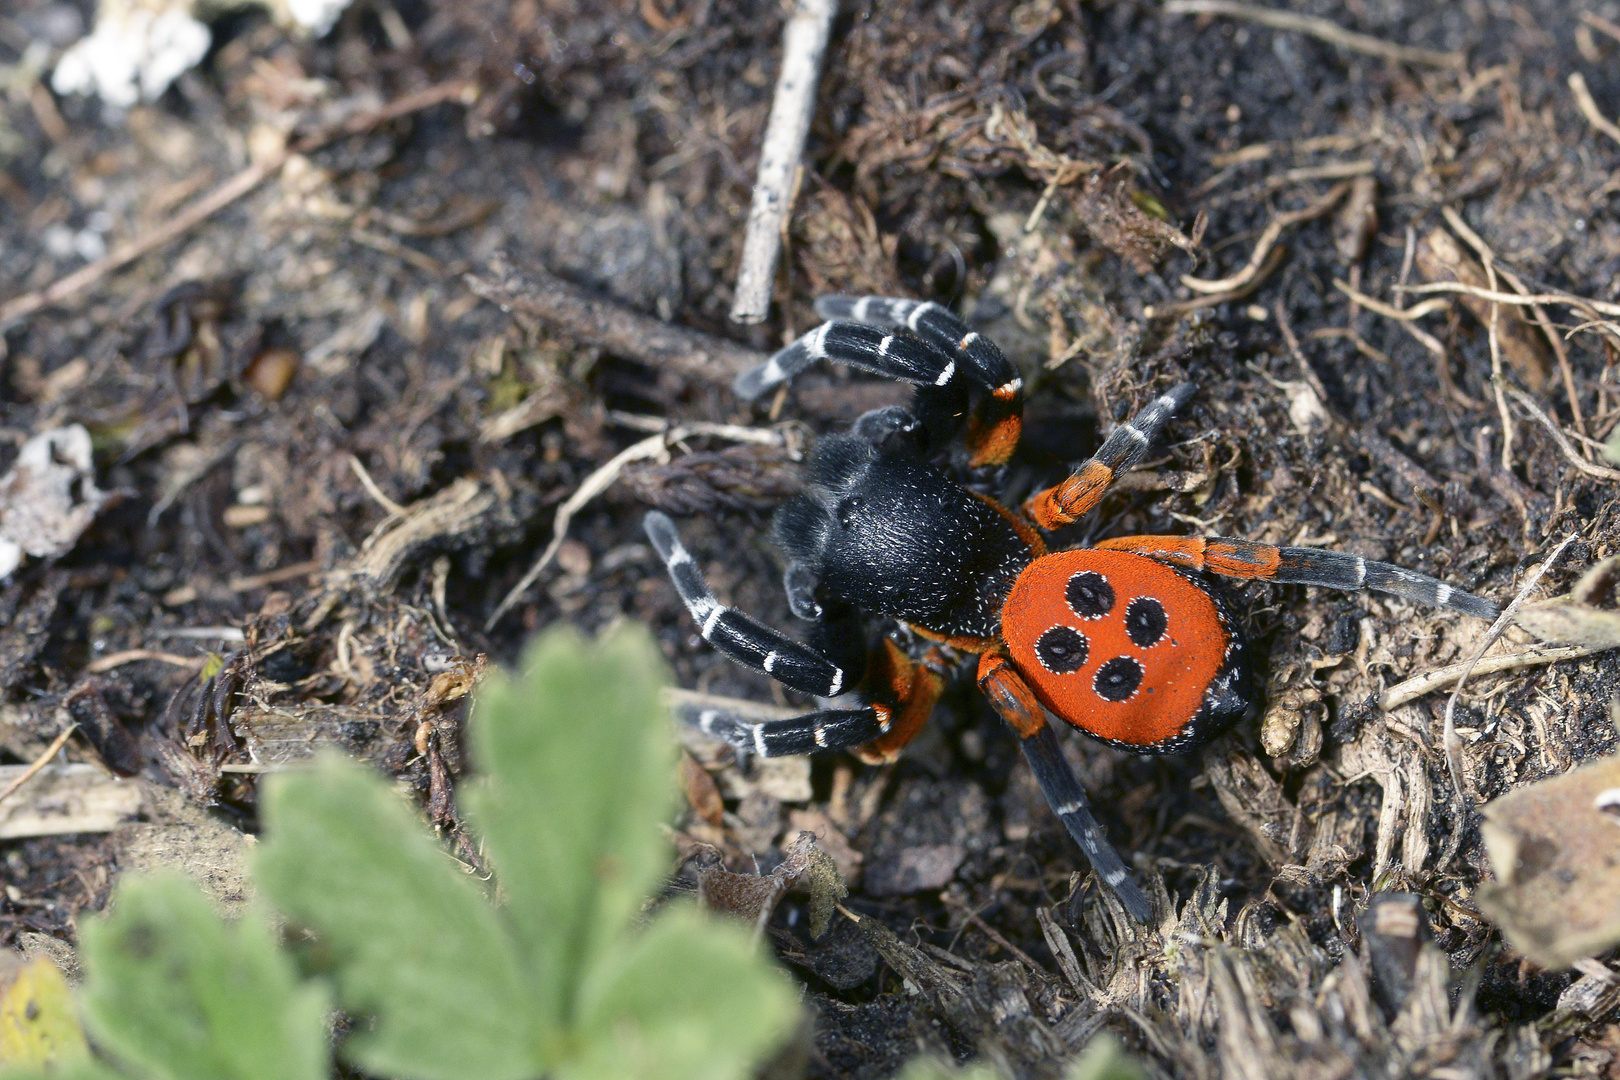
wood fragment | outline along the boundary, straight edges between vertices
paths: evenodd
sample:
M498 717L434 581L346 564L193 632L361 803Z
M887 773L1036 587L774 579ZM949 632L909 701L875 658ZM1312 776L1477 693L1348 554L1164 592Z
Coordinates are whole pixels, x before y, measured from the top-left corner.
M1238 18L1281 30L1300 32L1352 51L1396 61L1441 67L1461 67L1467 59L1463 53L1398 45L1372 36L1346 30L1330 20L1228 0L1167 0L1163 8L1167 14L1205 14Z
M768 314L785 225L813 112L820 69L837 9L837 0L798 0L784 28L782 65L762 144L757 177L748 218L731 319L744 325L762 322Z
M1493 306L1496 302L1465 295L1462 303L1480 324L1495 332L1503 357L1529 389L1539 393L1545 386L1551 367L1550 357L1538 338L1538 334L1515 308L1504 314ZM1436 227L1418 242L1415 265L1429 282L1457 282L1476 287L1486 286L1496 271L1493 260L1481 268L1443 228Z
M49 764L27 780L27 786L15 785L19 794L0 806L0 840L79 833L107 832L133 817L142 805L140 781L115 777L89 763ZM29 766L0 766L0 782L10 786Z
M616 355L728 388L735 376L766 361L765 354L717 337L659 321L576 286L536 266L519 273L504 252L497 252L490 262L487 276L469 274L463 277L470 290L526 322L537 323L580 344L596 346Z

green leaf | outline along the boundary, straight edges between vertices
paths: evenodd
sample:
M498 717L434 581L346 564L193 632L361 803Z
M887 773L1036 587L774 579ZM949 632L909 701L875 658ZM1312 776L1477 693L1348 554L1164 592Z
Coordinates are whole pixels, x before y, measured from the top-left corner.
M797 989L761 953L742 926L707 916L692 907L678 904L663 911L647 931L602 956L579 993L578 1055L556 1069L557 1080L619 1080L626 1077L655 1077L659 1080L742 1080L753 1075L756 1064L794 1030L799 1014Z
M659 695L666 669L648 634L635 627L590 644L571 631L548 632L530 649L520 678L495 673L482 685L470 727L471 752L486 777L464 795L469 815L480 826L506 896L513 930L525 940L530 968L537 973L546 1015L567 1026L574 1015L572 996L592 962L624 930L668 868L668 847L658 827L673 804L673 740Z
M314 1080L328 1075L327 992L320 984L300 984L291 959L279 950L270 930L251 915L228 925L196 885L176 874L126 878L108 917L87 921L81 932L87 979L84 996L86 1022L99 1044L113 1057L150 1076L180 1080Z
M895 1080L1002 1080L1002 1076L994 1067L981 1061L977 1061L959 1069L951 1062L933 1057L918 1057L909 1061Z
M335 757L326 757L309 770L272 777L260 800L269 839L254 862L264 894L284 913L315 932L332 957L339 1003L349 1012L373 1021L342 1046L342 1055L366 1071L415 1080L515 1080L542 1073L549 1038L537 1022L536 1003L517 950L473 880L457 870L409 807L373 772Z
M15 1069L0 1065L0 1080L128 1080L127 1076L97 1063L87 1061L79 1064L42 1072L33 1067L26 1069Z
M1073 1060L1063 1074L1065 1080L1146 1080L1146 1073L1138 1063L1126 1055L1118 1041L1110 1035L1100 1034L1090 1040L1081 1054Z

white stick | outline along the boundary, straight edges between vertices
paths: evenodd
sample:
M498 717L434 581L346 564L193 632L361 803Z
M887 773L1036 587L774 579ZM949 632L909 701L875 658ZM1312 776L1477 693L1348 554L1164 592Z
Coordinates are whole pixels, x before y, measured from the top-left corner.
M837 0L798 0L784 30L783 62L761 150L758 174L749 213L731 320L751 325L763 321L768 314L776 266L781 251L782 229L813 112L819 72L837 7Z

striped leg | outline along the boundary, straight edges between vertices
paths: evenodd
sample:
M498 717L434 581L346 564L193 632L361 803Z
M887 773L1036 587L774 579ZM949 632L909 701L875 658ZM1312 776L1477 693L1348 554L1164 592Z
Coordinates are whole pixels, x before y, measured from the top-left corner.
M823 710L778 720L754 723L722 710L684 707L677 711L681 720L741 750L769 757L835 751L860 746L882 738L890 728L889 710L881 705L852 709Z
M813 695L834 698L849 688L845 670L812 648L795 641L733 609L721 605L712 594L694 561L681 543L673 521L660 511L649 511L644 518L644 528L652 544L664 560L678 592L698 626L704 639L725 655L743 665L765 673L786 686Z
M1031 497L1024 505L1024 512L1042 528L1054 529L1072 522L1097 504L1118 475L1133 468L1141 462L1153 441L1171 418L1196 390L1194 384L1187 382L1177 385L1142 409L1131 419L1115 428L1095 454L1062 482Z
M753 400L821 358L834 360L882 376L917 384L920 397L952 395L952 414L962 410L954 405L968 387L977 391L980 399L970 413L966 438L975 465L1004 463L1017 445L1022 423L1022 381L1016 369L990 340L974 332L943 307L931 302L886 298L830 296L817 300L817 311L828 321L777 353L768 362L737 377L733 388L739 396Z
M982 656L979 671L979 686L997 711L1019 736L1022 750L1049 805L1087 857L1096 872L1137 922L1146 925L1151 921L1153 906L1132 879L1124 864L1092 814L1086 794L1062 753L1056 734L1046 722L1045 711L1005 656L989 651Z
M1165 536L1134 536L1100 541L1095 547L1136 553L1167 563L1228 577L1260 579L1283 583L1314 585L1346 591L1375 590L1434 607L1446 608L1486 620L1494 620L1500 612L1497 605L1424 574L1343 552L1305 547L1280 547L1238 539Z

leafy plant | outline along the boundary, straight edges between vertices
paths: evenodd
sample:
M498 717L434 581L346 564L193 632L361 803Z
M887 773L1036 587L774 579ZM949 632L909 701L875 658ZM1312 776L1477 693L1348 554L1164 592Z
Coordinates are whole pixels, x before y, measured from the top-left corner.
M597 1077L742 1078L793 1028L798 1012L795 988L760 955L746 932L674 901L646 918L642 909L669 862L658 824L672 806L672 744L658 699L663 667L645 634L626 631L593 645L568 632L551 632L530 650L521 677L494 675L483 685L470 725L471 751L481 775L464 789L467 808L496 870L494 893L448 857L408 805L376 774L338 758L323 758L310 769L270 778L260 803L268 837L254 864L263 898L312 937L298 956L278 947L260 912L227 925L194 886L174 878L126 880L109 917L85 925L83 1015L94 1041L123 1072L92 1064L52 1076L302 1080L329 1073L328 1001L354 1020L336 1051L347 1063L373 1074L411 1080L592 1080Z
M1063 1080L1147 1080L1142 1067L1126 1056L1117 1041L1104 1033L1093 1038L1079 1055L1072 1059L1062 1074ZM927 1057L920 1057L909 1062L899 1075L898 1080L1002 1080L1003 1074L985 1061L975 1061L960 1069L950 1063Z

